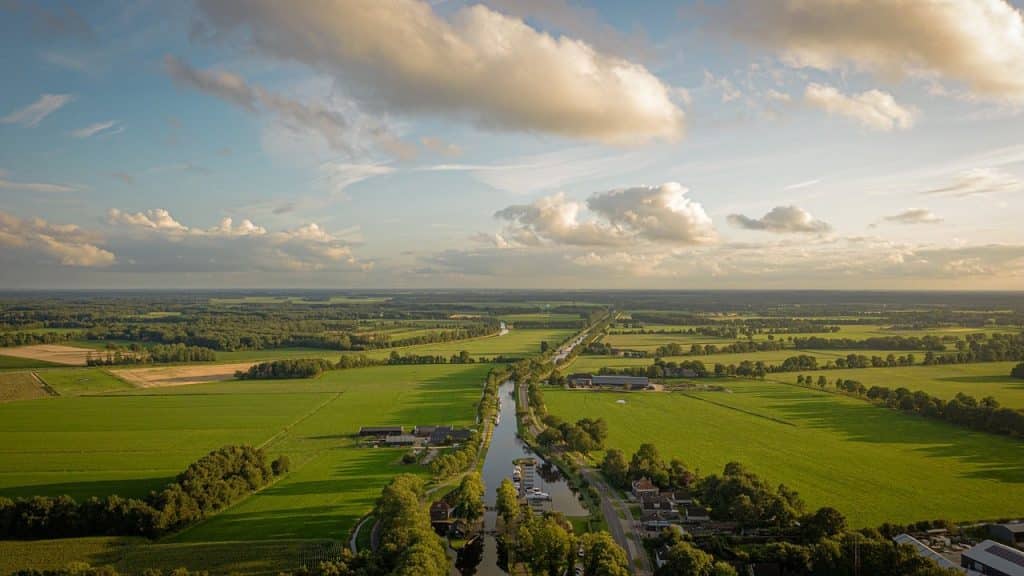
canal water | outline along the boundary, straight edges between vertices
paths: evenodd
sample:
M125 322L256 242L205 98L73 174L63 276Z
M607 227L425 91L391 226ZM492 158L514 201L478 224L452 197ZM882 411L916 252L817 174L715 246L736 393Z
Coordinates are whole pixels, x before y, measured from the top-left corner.
M484 501L487 508L484 517L485 536L466 549L459 559L457 567L463 576L500 576L507 573L500 567L505 563L493 532L497 521L497 514L493 509L497 501L496 491L503 479L512 477L514 461L521 458L535 458L538 462L537 486L552 497L548 502L536 502L532 505L537 512L556 511L568 516L585 516L589 513L556 468L544 462L518 438L517 429L515 388L512 381L500 384L498 396L500 400L499 422L494 428L490 446L485 458L482 475L485 485Z

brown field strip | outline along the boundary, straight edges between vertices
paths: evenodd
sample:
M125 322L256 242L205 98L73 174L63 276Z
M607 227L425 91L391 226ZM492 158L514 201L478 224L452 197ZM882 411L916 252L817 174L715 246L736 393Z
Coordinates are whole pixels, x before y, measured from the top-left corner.
M179 386L227 380L234 378L235 371L246 370L255 363L246 363L207 365L194 365L117 369L110 371L113 375L141 388L149 388Z
M14 373L0 373L0 403L22 400L26 400L45 397L50 395L47 391L33 375L29 372L18 372Z
M89 353L96 354L95 350L70 346L49 344L0 348L0 355L23 358L73 366L85 366Z

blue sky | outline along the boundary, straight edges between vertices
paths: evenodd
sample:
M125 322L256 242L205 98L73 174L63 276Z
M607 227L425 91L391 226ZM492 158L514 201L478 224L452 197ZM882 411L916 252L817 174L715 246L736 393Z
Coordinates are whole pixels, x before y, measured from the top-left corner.
M717 3L647 2L343 0L302 3L290 11L273 0L81 3L0 1L0 71L7 80L0 100L0 288L91 287L397 287L905 288L1024 289L1024 140L1024 24L1017 4L1000 0L809 2L726 0Z

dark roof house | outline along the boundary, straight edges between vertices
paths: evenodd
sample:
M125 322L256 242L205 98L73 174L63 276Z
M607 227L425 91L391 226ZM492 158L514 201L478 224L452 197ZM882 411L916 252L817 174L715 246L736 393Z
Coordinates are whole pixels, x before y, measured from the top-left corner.
M430 508L430 517L432 523L447 522L452 518L453 509L445 500L440 500L433 503Z
M992 524L987 525L989 536L996 540L1007 544L1016 545L1024 544L1024 522L1012 522L1014 523Z

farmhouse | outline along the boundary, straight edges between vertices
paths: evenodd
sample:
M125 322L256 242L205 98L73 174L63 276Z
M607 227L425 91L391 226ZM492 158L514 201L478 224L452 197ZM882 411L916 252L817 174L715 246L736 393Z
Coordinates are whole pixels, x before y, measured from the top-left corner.
M1019 546L1024 544L1024 522L1013 522L1015 523L995 524L988 524L988 530L989 536L995 540L1008 544Z
M385 445L390 446L411 446L416 444L417 440L416 436L409 434L399 434L395 435L386 436L384 440Z
M430 433L428 442L431 445L437 446L464 442L470 439L472 434L471 430L463 428L453 428L449 426L437 426Z
M574 387L605 386L636 390L641 389L645 389L649 387L649 379L645 377L619 376L613 375L595 375L587 373L576 373L568 376L567 380L570 385Z
M414 427L413 432L414 435L420 437L429 437L436 430L437 426L431 425L419 425Z
M644 477L632 482L632 494L639 500L643 500L645 496L657 496L659 493L659 489L651 482L649 478Z
M969 571L968 573L974 572L987 576L1024 576L1024 552L998 543L991 540L985 540L963 553L961 557L961 566Z
M358 435L362 437L374 436L377 437L383 437L397 435L401 435L405 432L401 426L371 426L360 428Z

